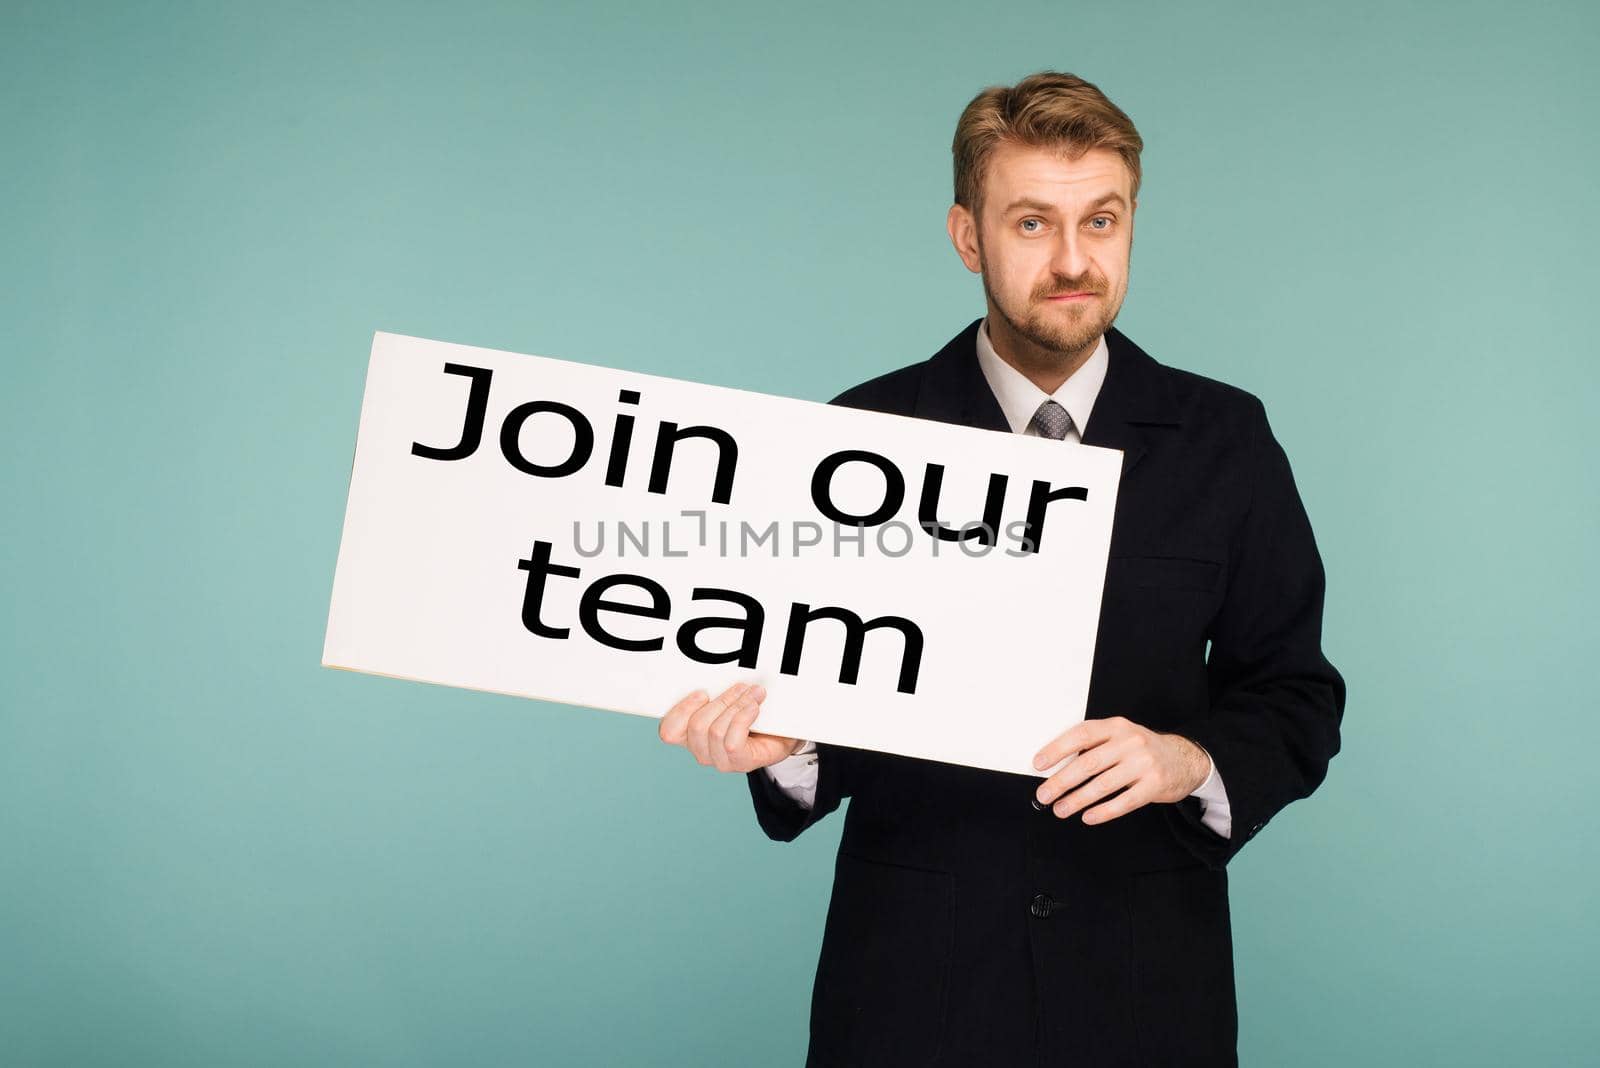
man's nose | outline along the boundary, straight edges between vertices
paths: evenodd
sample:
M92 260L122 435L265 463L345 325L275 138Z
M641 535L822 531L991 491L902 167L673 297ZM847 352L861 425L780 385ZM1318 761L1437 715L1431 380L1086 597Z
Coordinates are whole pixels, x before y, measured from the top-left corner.
M1051 266L1055 273L1066 277L1077 278L1085 274L1089 266L1087 255L1077 235L1073 233L1066 233L1059 238L1053 251Z

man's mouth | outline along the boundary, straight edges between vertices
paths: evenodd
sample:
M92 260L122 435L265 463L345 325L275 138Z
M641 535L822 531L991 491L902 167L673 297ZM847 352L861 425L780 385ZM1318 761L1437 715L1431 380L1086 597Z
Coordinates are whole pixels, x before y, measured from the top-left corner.
M1067 302L1093 299L1096 294L1087 292L1073 292L1071 293L1059 294L1048 296L1047 300L1058 302Z

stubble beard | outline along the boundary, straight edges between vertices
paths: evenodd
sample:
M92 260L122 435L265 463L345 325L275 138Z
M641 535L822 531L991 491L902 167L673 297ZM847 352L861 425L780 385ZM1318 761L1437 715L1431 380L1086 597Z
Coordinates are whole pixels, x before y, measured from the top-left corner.
M1098 340L1112 325L1118 310L1111 302L1103 278L1085 276L1076 280L1054 275L1049 285L1031 294L1026 315L1020 315L997 297L985 274L983 283L990 306L997 312L1010 332L1025 343L1025 348L1033 351L1013 353L1017 359L1039 366L1043 370L1072 364L1097 344ZM1065 322L1046 314L1051 309L1044 302L1052 293L1092 292L1097 299L1088 304L1065 304L1071 318Z
M1008 354L1029 369L1052 372L1081 363L1113 323L1120 309L1120 294L1114 301L1107 280L1095 272L1074 278L1055 274L1031 292L1025 314L1006 306L997 296L990 284L988 271L980 273L989 304L998 314L1013 337L1023 344L1008 346L1015 351ZM1088 304L1068 303L1062 306L1072 317L1065 323L1046 313L1052 309L1046 302L1050 295L1086 291L1097 298Z

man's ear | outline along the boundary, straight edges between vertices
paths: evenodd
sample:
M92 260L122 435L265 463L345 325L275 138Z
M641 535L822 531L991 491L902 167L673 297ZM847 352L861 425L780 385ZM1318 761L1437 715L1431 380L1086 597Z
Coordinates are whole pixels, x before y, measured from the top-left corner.
M953 204L947 216L947 228L952 244L968 270L974 273L981 273L982 266L977 241L976 222L971 212L963 205Z

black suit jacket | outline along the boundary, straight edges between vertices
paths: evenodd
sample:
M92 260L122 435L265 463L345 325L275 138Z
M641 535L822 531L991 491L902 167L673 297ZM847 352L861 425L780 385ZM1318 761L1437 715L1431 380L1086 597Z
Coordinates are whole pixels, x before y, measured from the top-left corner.
M1320 650L1324 571L1285 454L1271 433L1261 401L1240 389L1159 364L1117 330L1110 330L1108 371L1082 440L1125 452L1088 702L1088 716L1120 716L1195 740L1211 753L1231 805L1232 836L1225 839L1200 823L1199 801L1151 805L1097 827L1033 808L1034 778L821 744L816 805L803 810L759 771L748 776L760 825L771 838L790 841L850 796L813 994L810 1065L1235 1065L1237 1023L1225 864L1285 805L1315 790L1338 747L1345 683ZM976 361L976 321L933 357L847 390L834 403L1008 432L1005 418Z

